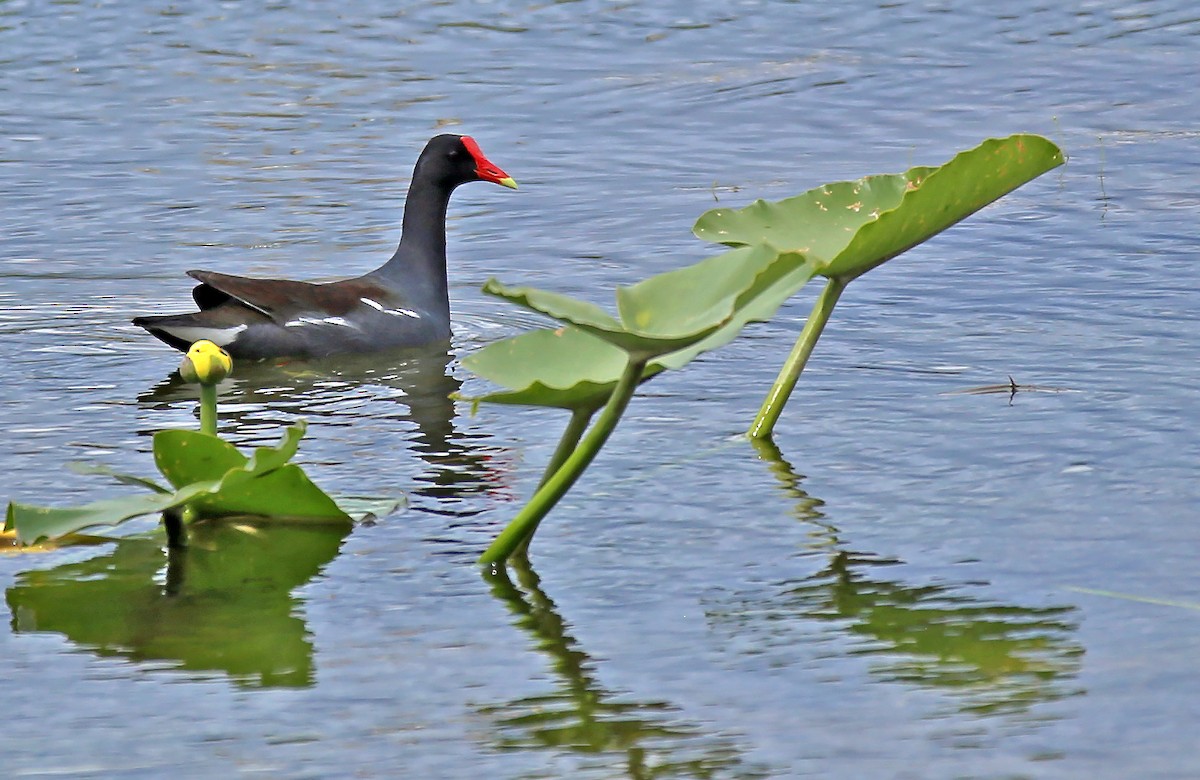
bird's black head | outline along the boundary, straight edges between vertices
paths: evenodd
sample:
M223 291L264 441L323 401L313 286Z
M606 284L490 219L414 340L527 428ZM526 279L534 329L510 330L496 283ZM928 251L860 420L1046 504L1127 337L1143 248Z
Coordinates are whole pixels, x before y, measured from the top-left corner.
M469 136L444 134L432 137L418 159L413 178L426 177L452 189L463 183L474 181L487 181L515 189L517 185L509 175L488 160L474 139Z

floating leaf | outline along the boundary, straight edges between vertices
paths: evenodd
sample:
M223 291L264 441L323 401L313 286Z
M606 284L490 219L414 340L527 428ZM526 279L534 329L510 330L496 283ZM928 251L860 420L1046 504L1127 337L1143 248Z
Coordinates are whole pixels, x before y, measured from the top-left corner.
M199 498L190 504L200 517L218 517L243 514L284 519L298 519L352 524L352 518L306 476L303 470L296 464L288 464L260 477L247 471L234 471L224 480L220 490Z
M624 350L636 359L649 359L683 349L711 335L733 318L742 302L757 296L766 286L759 277L781 258L779 251L765 243L720 254L692 265L652 277L629 287L619 287L616 293L620 320L614 319L593 304L527 287L507 287L493 279L484 285L484 291L558 319Z
M572 325L581 330L614 345L632 355L645 356L659 355L683 347L703 337L720 325L719 321L705 326L699 330L674 334L646 333L610 317L593 304L529 287L508 287L491 278L483 287L483 291Z
M306 426L301 422L289 428L277 446L257 448L249 460L229 444L208 434L184 430L160 431L154 439L155 460L176 491L103 500L77 507L52 508L14 503L8 505L5 530L14 530L21 543L29 544L44 538L55 538L87 528L115 525L129 519L187 505L203 518L246 515L313 522L352 523L352 517L309 479L297 465L286 463L295 453ZM375 503L369 510L372 514L381 509L394 510L396 504Z
M153 480L136 475L131 475L118 472L102 464L74 462L68 464L68 468L78 474L85 475L101 475L110 477L122 484L138 487L143 487L159 493L170 493L170 491Z
M678 369L700 354L730 342L748 322L766 320L817 272L817 264L796 253L781 253L766 244L721 254L691 267L663 274L619 291L625 318L643 317L646 322L663 323L673 318L695 322L721 316L725 324L682 349L664 354L649 362L643 372L642 382L668 368ZM594 411L606 402L629 360L623 350L588 332L569 326L560 329L532 331L489 345L463 359L465 368L507 389L469 400L544 406ZM727 290L722 295L711 292L719 287Z
M0 530L0 555L9 554L17 554L45 552L69 546L92 546L112 543L113 539L108 537L77 534L67 534L52 540L47 539L37 544L22 544L18 538L15 530Z
M509 404L556 407L571 410L578 409L595 410L604 404L628 360L627 352L571 325L556 330L546 329L532 331L492 343L464 358L462 365L474 373L510 390L491 393L469 400Z
M207 490L217 488L217 482L196 483L174 493L153 493L103 500L76 507L44 507L10 502L7 508L5 530L14 530L21 544L33 544L42 539L55 539L87 528L116 525L134 517L159 513L172 507L181 506Z
M901 174L883 175L825 185L791 198L772 203L760 200L740 210L718 208L701 215L693 230L702 239L731 246L743 246L765 241L781 248L802 252L824 263L823 276L855 278L947 228L1037 176L1063 163L1063 152L1049 140L1032 134L990 139L937 167L918 167Z
M205 480L218 480L231 470L243 467L249 461L234 446L214 436L191 430L176 429L157 432L153 438L153 451L155 462L160 471L175 488Z
M214 473L221 477L221 489L199 497L190 505L201 518L243 514L285 518L298 518L350 522L351 518L326 494L308 479L300 467L286 462L295 454L306 427L302 421L288 428L279 444L274 447L257 447L249 460L230 444L210 435L190 430L171 430L158 432L154 438L155 460L163 474L177 488L199 480L211 479Z

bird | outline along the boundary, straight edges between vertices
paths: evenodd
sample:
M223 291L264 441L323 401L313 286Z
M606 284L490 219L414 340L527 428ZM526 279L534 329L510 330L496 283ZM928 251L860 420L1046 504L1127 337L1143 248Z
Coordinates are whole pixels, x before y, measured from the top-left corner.
M186 273L200 283L191 292L199 311L185 314L135 317L132 322L175 349L186 352L193 343L206 338L238 359L298 358L308 359L430 345L448 341L451 335L445 234L448 205L452 193L460 184L482 180L517 190L514 179L486 158L475 139L467 135L441 134L430 139L417 159L405 203L399 246L386 264L362 276L324 283L236 276L212 271L191 270Z

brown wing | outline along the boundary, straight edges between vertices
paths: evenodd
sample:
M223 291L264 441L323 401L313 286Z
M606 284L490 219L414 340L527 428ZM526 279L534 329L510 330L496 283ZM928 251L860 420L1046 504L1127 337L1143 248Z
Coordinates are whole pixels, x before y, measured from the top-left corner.
M201 310L213 308L231 298L277 321L287 321L299 316L316 312L333 316L341 316L360 306L362 298L377 300L388 292L376 283L366 278L352 279L329 283L314 283L289 280L248 278L207 271L191 270L187 274L202 283L193 292L193 296Z

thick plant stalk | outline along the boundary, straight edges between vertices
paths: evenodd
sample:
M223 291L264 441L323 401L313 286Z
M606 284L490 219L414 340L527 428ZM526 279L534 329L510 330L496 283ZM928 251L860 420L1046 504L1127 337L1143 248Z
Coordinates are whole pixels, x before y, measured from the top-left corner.
M748 432L748 436L753 439L770 439L773 429L839 298L849 281L839 277L830 277L826 286L818 298L793 349L771 388Z
M217 393L216 384L200 383L200 432L213 436L217 436Z
M556 472L575 449L586 430L595 409L581 409L572 410L570 421L563 433L539 484L540 488Z
M555 474L576 448L586 429L595 410L591 408L581 408L572 410L571 417L547 466L539 483L539 489ZM531 530L519 543L509 557L523 560L527 559L528 547L533 535Z
M525 550L539 523L570 488L592 461L616 426L637 387L647 360L631 358L601 413L591 428L553 474L546 478L528 502L480 558L480 563L492 565L503 563L518 550ZM578 422L573 415L572 426Z

